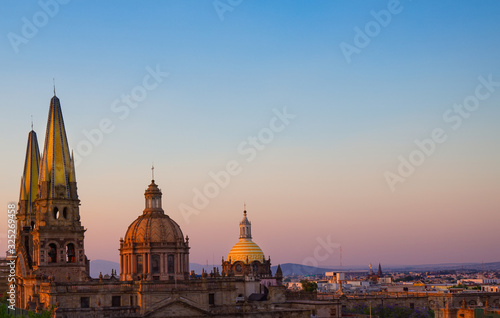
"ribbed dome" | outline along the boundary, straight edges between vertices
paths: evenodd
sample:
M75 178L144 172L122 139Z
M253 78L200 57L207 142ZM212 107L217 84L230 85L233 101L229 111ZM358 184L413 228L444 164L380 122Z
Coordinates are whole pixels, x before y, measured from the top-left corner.
M145 192L145 208L142 215L137 218L129 227L126 233L124 241L125 244L134 243L138 244L151 243L184 243L183 234L178 224L167 215L166 215L161 207L161 198L162 194L160 190L153 179Z
M183 234L178 224L168 216L162 213L155 212L141 215L130 225L126 233L124 240L126 244L131 242L136 244L145 243L172 243L183 242Z
M235 244L228 254L227 260L233 263L237 261L241 261L247 264L247 258L249 263L255 261L264 262L264 254L258 245L250 239L246 238L240 238L239 242Z

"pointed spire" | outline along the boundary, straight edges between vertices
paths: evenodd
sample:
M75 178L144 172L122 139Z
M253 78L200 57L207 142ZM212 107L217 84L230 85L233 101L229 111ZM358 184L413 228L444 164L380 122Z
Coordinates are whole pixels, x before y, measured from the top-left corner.
M76 182L76 176L74 160L74 154L72 149L71 154L70 168L70 173L69 182Z
M26 209L25 211L29 213L33 212L34 205L33 204L38 195L38 183L40 160L40 153L38 145L37 136L35 132L32 129L29 133L28 138L25 161L21 186L20 197L19 201L26 201Z
M275 274L276 279L277 278L282 278L283 276L282 270L280 265L279 263Z
M74 166L73 161L70 155L60 102L55 95L51 100L47 125L44 148L40 168L40 175L39 179L40 187L40 195L45 199L58 197L69 199L77 199L76 191L71 194L70 187L70 182L76 182L74 174Z

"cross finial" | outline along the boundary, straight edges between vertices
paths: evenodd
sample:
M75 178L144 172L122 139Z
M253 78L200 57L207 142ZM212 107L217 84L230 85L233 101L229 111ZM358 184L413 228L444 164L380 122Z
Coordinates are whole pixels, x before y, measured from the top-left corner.
M246 211L246 202L244 202L244 211Z
M31 129L33 132L33 115L31 115Z
M152 180L154 183L154 163L153 161L151 169L152 171Z
M55 78L53 78L53 84L54 96L56 96L55 82Z

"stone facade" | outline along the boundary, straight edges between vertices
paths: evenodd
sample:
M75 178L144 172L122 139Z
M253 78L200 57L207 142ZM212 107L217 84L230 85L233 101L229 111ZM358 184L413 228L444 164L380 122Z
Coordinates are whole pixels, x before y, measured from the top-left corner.
M280 269L276 277L272 277L270 269L270 259L266 260L261 250L257 246L238 254L242 259L244 270L240 272L236 262L228 262L222 275L217 271L210 274L204 272L201 278L189 274L189 238L184 236L179 226L162 209L161 192L153 180L145 192L145 210L129 227L124 238L120 240L120 276L113 273L111 277L94 279L89 276L89 261L85 255L84 240L85 229L80 222L79 205L74 161L70 153L59 99L55 96L51 99L44 149L41 158L35 131L30 131L23 175L17 218L16 257L16 306L24 309L37 310L54 308L54 318L115 317L205 317L209 316L226 317L310 317L311 310L292 307L286 304L285 289L281 284L282 275ZM243 239L251 241L250 223L246 219ZM238 273L231 276L231 271Z
M471 317L481 317L500 318L500 293L475 293L461 292L463 293L453 293L431 296L429 298L430 308L434 310L436 318L448 318Z

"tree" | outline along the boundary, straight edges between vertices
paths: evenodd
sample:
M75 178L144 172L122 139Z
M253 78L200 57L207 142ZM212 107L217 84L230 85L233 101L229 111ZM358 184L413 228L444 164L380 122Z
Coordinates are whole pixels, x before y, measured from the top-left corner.
M317 290L317 284L318 283L307 280L301 280L302 288L304 291L309 292L313 292Z

